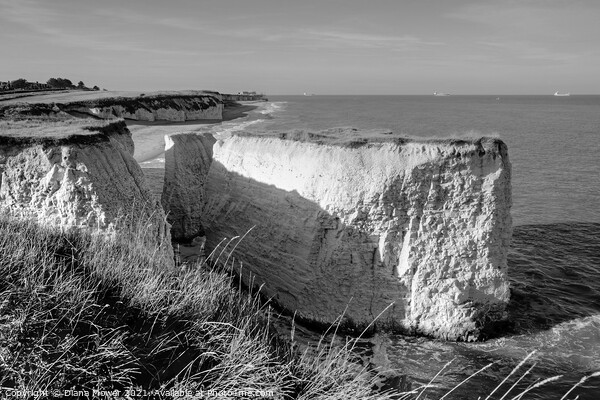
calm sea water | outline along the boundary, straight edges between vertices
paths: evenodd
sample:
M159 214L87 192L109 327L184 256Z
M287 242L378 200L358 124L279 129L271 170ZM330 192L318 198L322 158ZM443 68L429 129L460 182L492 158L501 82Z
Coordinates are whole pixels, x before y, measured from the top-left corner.
M513 170L513 220L515 228L508 264L513 287L509 310L514 330L500 338L477 344L449 343L429 339L390 335L385 338L387 355L392 367L407 376L413 387L429 382L445 364L454 359L443 375L435 380L436 387L426 392L432 398L436 398L488 363L495 364L453 393L453 398L483 399L530 351L537 350L528 365L537 364L518 387L522 389L536 380L563 374L561 379L534 391L526 398L543 399L558 399L575 383L587 374L600 370L600 96L448 96L283 96L275 97L245 118L209 128L214 131L235 130L277 130L304 129L314 130L343 126L386 129L400 135L421 136L497 136L507 143ZM600 399L600 377L589 380L569 396L592 400Z

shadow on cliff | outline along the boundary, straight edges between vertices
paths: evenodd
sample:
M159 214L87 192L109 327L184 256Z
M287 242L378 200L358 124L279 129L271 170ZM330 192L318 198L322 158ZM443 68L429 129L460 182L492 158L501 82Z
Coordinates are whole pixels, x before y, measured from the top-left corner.
M248 264L261 265L272 256L272 242L284 249L283 263L273 266L270 272L283 281L292 282L297 288L308 282L314 284L329 278L340 280L335 271L332 276L302 276L299 269L288 271L280 265L293 265L294 259L300 262L323 251L328 240L338 241L343 230L358 238L329 258L348 257L339 264L356 262L357 253L363 266L363 276L348 278L363 282L368 276L375 277L380 270L392 278L393 271L386 271L379 257L377 237L357 227L346 225L312 201L306 199L294 191L290 192L234 174L233 178L246 194L242 198L234 199L236 195L231 194L231 182L224 179L215 179L217 187L206 189L215 193L230 193L226 202L220 196L215 199L223 213L207 229L208 233L216 226L218 238L241 236L254 226L250 248L243 240L236 251ZM508 272L512 287L511 300L508 307L509 329L494 327L489 334L493 336L504 333L525 333L546 330L565 321L600 314L600 223L558 223L549 225L531 225L515 227L508 257ZM351 284L346 287L342 283L331 295L345 299L364 300L368 294L354 292ZM303 293L294 293L293 288L273 299L283 304L298 304ZM309 238L302 236L301 229L309 229L315 234ZM262 212L253 203L258 195L261 199ZM378 306L384 303L383 295L377 293ZM331 285L322 284L322 290L331 292ZM273 228L278 224L287 224L287 229ZM320 300L311 297L315 303Z
M262 286L261 293L282 313L295 316L295 320L316 331L322 332L328 330L338 317L344 317L340 327L343 331L360 333L369 323L376 320L372 327L384 327L402 331L391 314L405 316L400 298L408 291L395 277L393 269L385 267L379 255L379 236L358 227L345 224L314 201L304 197L295 190L288 191L227 170L222 164L213 160L211 168L215 175L206 182L206 193L210 193L204 206L202 223L207 237L206 254L216 249L215 255L221 253L222 245L231 238L237 237L242 239L233 241L221 259L229 257L229 249L234 249L231 256L237 260L234 264L234 273L244 275L244 283L256 288ZM348 315L356 314L356 309L365 310L365 303L368 317L360 322ZM306 307L310 304L311 310L321 318L307 317ZM395 300L396 304L377 319L377 315ZM256 276L257 266L260 266L261 276ZM392 292L396 297L390 300Z
M161 198L163 190L165 168L148 168L142 167L142 171L143 171L146 182L146 184L149 188L159 203L160 203Z
M509 275L512 288L511 299L508 309L515 333L525 333L548 329L560 323L578 318L600 314L600 223L558 223L547 225L528 225L515 227L508 258Z
M344 315L343 330L358 333L376 320L369 330L388 329L400 333L428 335L453 340L470 341L496 335L500 330L493 312L476 314L475 328L453 327L448 328L441 323L427 331L415 324L407 328L404 324L411 290L397 275L397 263L391 260L382 262L380 245L401 244L409 224L409 216L402 212L369 216L373 206L367 198L364 205L352 211L354 220L350 225L312 200L307 199L295 190L290 191L246 177L228 170L223 164L213 160L206 188L208 196L203 212L203 227L207 234L207 255L225 238L247 236L236 244L233 256L241 259L244 274L251 271L254 276L260 269L260 277L253 277L255 287L263 285L262 293L271 298L279 310L298 311L295 315L298 321L317 330L327 329L336 318ZM386 242L368 226L388 226L398 236ZM344 204L346 193L329 194L330 202ZM249 282L249 275L244 275L244 281ZM401 200L395 199L400 205L405 203ZM397 204L389 204L390 209Z

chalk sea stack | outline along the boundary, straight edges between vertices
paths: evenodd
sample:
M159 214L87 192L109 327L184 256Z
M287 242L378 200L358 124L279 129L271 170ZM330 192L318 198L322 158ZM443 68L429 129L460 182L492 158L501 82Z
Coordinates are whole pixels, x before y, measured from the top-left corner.
M189 155L175 162L166 160L166 174L177 182L187 181L191 188L198 188L198 197L182 189L185 196L175 199L177 191L171 190L170 202L180 209L198 207L187 202L202 200L201 218L181 227L180 235L192 235L199 223L206 232L208 253L224 238L242 236L252 229L237 246L235 256L243 266L240 273L247 284L262 287L263 293L300 318L322 324L331 324L343 313L346 325L363 329L380 314L375 325L404 332L454 340L480 340L507 317L505 310L510 295L507 273L507 253L512 227L510 212L511 203L510 168L506 145L495 138L461 139L400 138L390 134L342 129L316 133L298 132L275 134L237 134L211 145L208 138L192 134L184 140L180 137L171 142L170 152ZM210 166L191 179L184 164L186 160L198 168L198 158ZM198 151L196 159L190 153Z
M134 145L130 133L122 120L104 121L69 119L60 121L36 120L0 121L0 207L16 218L32 219L43 226L58 226L108 231L117 226L117 219L133 214L142 221L150 223L149 227L157 237L169 234L164 212L147 187L142 170L133 158Z

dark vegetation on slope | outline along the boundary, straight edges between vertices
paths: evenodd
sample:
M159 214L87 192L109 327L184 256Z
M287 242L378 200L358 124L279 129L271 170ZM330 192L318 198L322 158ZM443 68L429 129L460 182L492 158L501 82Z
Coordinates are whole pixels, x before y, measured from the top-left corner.
M72 144L86 145L109 141L110 137L114 135L125 135L129 138L130 133L124 121L120 120L71 119L63 120L50 120L46 118L11 121L0 121L0 146L27 146L39 144L50 147Z

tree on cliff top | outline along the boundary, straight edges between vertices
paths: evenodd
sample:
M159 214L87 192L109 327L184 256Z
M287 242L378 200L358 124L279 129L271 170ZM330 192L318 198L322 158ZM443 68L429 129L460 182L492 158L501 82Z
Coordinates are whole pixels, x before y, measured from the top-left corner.
M19 89L26 88L27 86L27 80L22 78L20 78L10 82L12 88L15 89Z
M47 82L47 84L54 88L70 88L74 87L73 83L68 79L64 78L50 78Z

